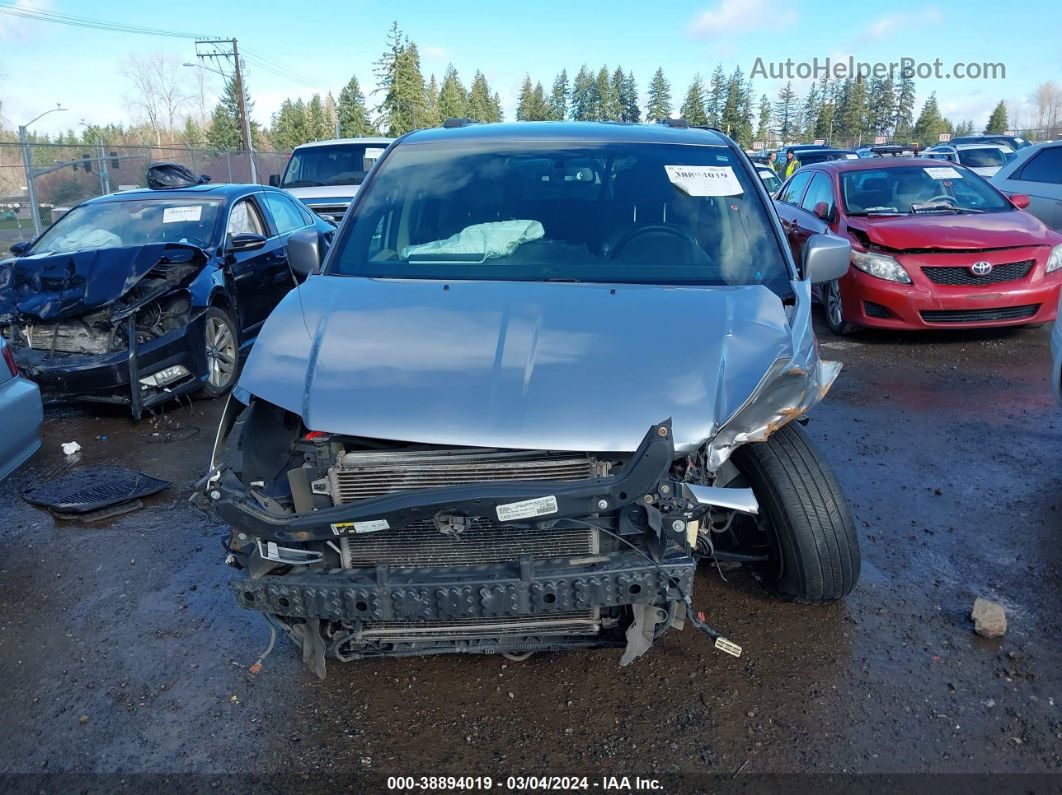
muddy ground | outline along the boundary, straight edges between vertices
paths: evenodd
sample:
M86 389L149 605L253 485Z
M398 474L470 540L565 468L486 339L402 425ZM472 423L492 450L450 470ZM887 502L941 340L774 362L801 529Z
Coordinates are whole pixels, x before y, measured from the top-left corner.
M41 453L0 488L0 773L114 772L283 774L288 782L381 782L387 774L517 775L531 773L750 774L786 772L1062 772L1062 411L1048 389L1048 329L930 336L862 335L841 340L821 331L824 355L844 361L842 376L807 428L837 469L858 520L864 558L862 580L846 602L822 608L782 604L766 599L742 573L700 572L694 602L746 652L737 660L719 653L698 633L668 634L638 663L620 670L618 650L539 655L519 664L500 657L458 656L333 665L323 683L306 671L289 641L282 640L256 676L247 670L269 640L262 617L236 607L225 584L233 573L222 563L221 528L186 503L193 483L204 471L220 405L204 402L167 410L165 421L133 423L117 410L50 410ZM23 489L83 465L124 464L175 482L139 512L95 525L61 522L20 500ZM978 594L1005 604L1011 626L1002 640L975 637L967 615ZM71 459L59 453L60 443L75 439L84 449Z

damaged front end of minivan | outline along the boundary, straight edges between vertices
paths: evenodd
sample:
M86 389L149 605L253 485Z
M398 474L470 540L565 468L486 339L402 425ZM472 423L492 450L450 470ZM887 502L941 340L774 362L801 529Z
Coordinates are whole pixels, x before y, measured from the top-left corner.
M670 418L649 426L633 451L580 452L569 449L524 449L407 442L311 429L297 412L240 389L228 400L209 472L198 498L229 526L227 562L246 573L230 583L238 605L266 613L301 646L305 662L323 678L326 661L444 653L498 653L511 655L599 646L621 646L624 666L646 651L663 632L692 623L729 654L741 651L692 610L693 577L699 558L755 563L758 556L726 541L737 522L755 523L760 509L754 490L726 470L731 453L741 445L764 440L823 398L840 366L819 360L811 334L798 334L784 320L792 346L755 380L738 385L722 377L715 402L720 412L709 437L695 443L675 436ZM249 383L265 386L252 365ZM717 371L725 370L727 355L722 353Z
M168 243L9 260L0 270L0 331L8 342L23 373L39 384L46 399L77 400L128 405L136 419L147 409L197 387L196 374L207 369L201 340L204 308L196 308L188 285L201 273L209 257L201 248L187 244Z

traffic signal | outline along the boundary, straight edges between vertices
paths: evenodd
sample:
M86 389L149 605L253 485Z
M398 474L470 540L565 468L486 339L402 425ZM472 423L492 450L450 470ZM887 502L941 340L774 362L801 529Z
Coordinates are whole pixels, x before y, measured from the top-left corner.
M111 151L110 156L111 160L110 161L112 169L118 169L120 166L120 160L117 152Z
M82 154L82 167L86 173L92 173L92 157L88 154Z

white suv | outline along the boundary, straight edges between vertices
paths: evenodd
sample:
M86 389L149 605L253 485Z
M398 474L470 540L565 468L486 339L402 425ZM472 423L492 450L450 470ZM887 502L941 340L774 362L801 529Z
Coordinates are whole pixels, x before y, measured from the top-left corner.
M369 170L393 139L381 137L367 137L328 140L304 144L294 149L283 175L270 174L269 184L284 189L303 202L319 215L336 223L340 221Z

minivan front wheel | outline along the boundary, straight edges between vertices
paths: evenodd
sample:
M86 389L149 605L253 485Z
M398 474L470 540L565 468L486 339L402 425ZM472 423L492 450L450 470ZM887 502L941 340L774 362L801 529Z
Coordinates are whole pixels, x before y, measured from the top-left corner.
M825 317L828 328L835 334L841 336L851 333L855 329L852 325L845 321L843 304L838 280L833 280L823 284L823 302L825 310Z
M754 576L765 590L785 600L800 603L823 603L838 600L850 592L858 580L861 560L857 533L848 505L832 470L798 424L792 423L777 431L764 442L745 444L733 452L732 462L740 474L739 479L752 488L759 502L760 512L756 518L746 517L740 530L742 548L761 552L765 561L748 565Z

